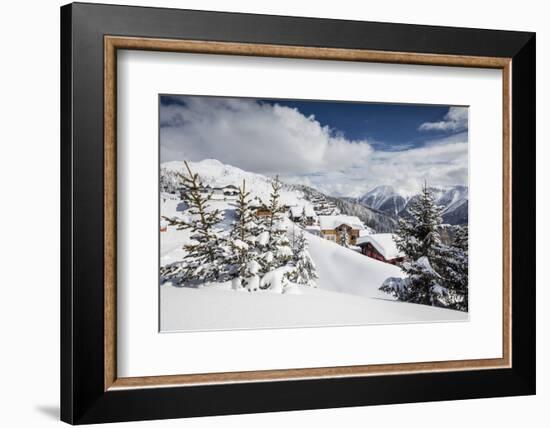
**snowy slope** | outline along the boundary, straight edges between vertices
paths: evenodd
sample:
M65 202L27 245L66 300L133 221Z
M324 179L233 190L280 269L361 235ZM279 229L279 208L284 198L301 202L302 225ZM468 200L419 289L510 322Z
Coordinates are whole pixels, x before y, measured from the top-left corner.
M463 321L468 320L468 313L395 301L388 295L378 290L383 281L390 276L403 277L399 268L364 256L350 249L344 248L330 241L306 233L310 253L316 265L319 277L316 282L319 288L301 287L290 294L283 294L266 291L253 293L232 290L230 283L218 284L197 289L171 286L168 282L161 286L161 331L185 331L298 327L426 322ZM161 260L172 260L183 254L174 244L179 239L185 239L185 235L175 236L169 226L169 233L161 234L162 246ZM286 220L290 236L299 232L299 227Z
M378 290L387 277L403 277L401 270L396 266L370 258L348 248L343 247L335 243L313 235L308 234L309 251L317 267L319 278L317 282L320 289L369 297L388 299L389 295Z
M309 288L298 295L263 292L253 293L216 288L202 289L178 288L165 284L161 289L160 331L189 331L307 327L377 324L457 321L467 321L468 313L408 303L362 297L319 289Z
M204 184L214 187L222 187L231 184L238 187L242 185L244 179L246 183L246 189L251 192L252 197L258 197L265 202L268 201L271 190L271 186L272 178L259 174L248 172L233 166L224 164L214 159L207 159L197 162L188 162L193 173L198 173ZM283 186L281 193L281 202L290 205L305 206L311 210L311 204L305 198L303 193L289 186ZM161 163L161 175L165 172L178 172L187 175L187 171L184 162L180 161Z

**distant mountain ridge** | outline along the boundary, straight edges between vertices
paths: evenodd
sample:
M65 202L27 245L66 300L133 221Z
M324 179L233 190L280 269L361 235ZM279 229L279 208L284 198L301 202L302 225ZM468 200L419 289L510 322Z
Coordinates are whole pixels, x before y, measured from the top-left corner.
M374 188L361 197L357 198L358 202L383 212L387 214L396 216L405 206L407 202L406 198L396 192L392 186L382 185Z
M433 186L429 187L434 197L436 204L442 207L442 218L444 223L455 225L463 225L468 223L468 186L456 185L454 186ZM418 194L410 197L401 195L391 186L384 185L382 186L377 186L362 196L355 198L357 202L377 210L394 217L408 217L408 207L418 198Z
M408 215L407 208L419 195L405 196L400 194L391 186L377 186L358 198L329 196L314 188L304 185L284 184L281 197L283 202L290 205L301 205L310 204L313 199L321 197L331 203L343 214L356 216L368 226L377 232L393 232L397 225L397 219ZM199 174L204 183L214 187L221 187L231 184L239 187L245 179L247 190L252 191L252 196L267 201L270 195L272 178L259 174L249 172L213 159L205 159L197 162L189 162L192 171ZM443 207L442 217L444 223L455 225L468 224L468 186L456 186L440 187L432 186L431 189L437 204ZM161 163L160 179L161 190L170 192L176 190L180 185L179 173L186 173L185 162L177 161Z

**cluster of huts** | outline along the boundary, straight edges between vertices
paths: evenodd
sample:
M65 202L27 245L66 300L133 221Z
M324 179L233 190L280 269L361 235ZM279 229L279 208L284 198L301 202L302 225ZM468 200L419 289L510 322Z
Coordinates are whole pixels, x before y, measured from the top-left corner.
M205 186L200 189L201 193L207 194L212 193L212 199L237 199L239 192L238 187L229 183L228 185L221 187L213 187L209 185Z
M302 207L294 206L289 208L289 216L291 220L305 224L305 230L323 238L338 243L342 242L345 236L349 245L354 247L364 255L387 263L396 264L401 262L405 259L398 249L391 233L372 233L363 223L358 217L354 216L339 214L335 215L317 215L311 207Z

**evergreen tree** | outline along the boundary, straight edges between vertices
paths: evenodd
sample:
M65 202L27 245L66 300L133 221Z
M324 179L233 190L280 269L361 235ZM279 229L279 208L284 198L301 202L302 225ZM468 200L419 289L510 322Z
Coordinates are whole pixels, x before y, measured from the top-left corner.
M302 210L302 211L299 223L302 227L306 227L308 224L307 216L306 214L306 210L305 205Z
M400 218L398 222L398 227L395 233L395 239L398 249L403 252L409 260L416 260L423 256L430 258L437 251L441 241L440 237L441 217L441 208L435 205L434 198L430 191L425 184L418 198L413 202L408 210L411 218Z
M445 306L450 308L464 311L468 311L468 226L456 226L454 236L451 243L436 261L439 270L444 280L443 283L448 292L445 301Z
M302 230L297 238L293 250L293 262L295 269L288 275L291 281L301 285L316 286L315 281L318 277L316 267L308 251L308 243Z
M250 205L250 192L246 192L246 184L244 179L241 187L238 188L239 192L237 201L236 216L231 234L231 243L230 245L232 252L231 260L235 268L232 276L240 278L240 286L246 287L248 280L257 272L251 272L250 267L256 265L249 262L256 260L257 256L255 245L256 237L258 230L253 210Z
M408 276L404 279L394 277L386 279L380 288L380 290L392 295L399 300L427 305L442 306L447 306L448 293L447 289L441 286L442 281L442 277L434 270L427 257L421 256L418 260L408 263L405 269Z
M163 169L160 176L160 191L163 192L175 194L181 184L181 181L177 172L172 171Z
M343 227L340 233L339 239L340 237L340 242L339 242L341 246L348 248L350 243L350 239L348 229L345 227Z
M287 230L284 221L285 208L280 201L280 193L282 185L277 176L271 183L272 189L268 205L263 206L270 214L263 220L263 225L268 234L268 240L264 250L265 252L261 260L262 266L262 271L264 274L285 265L292 257L292 250L287 235Z
M210 210L209 203L212 197L212 192L204 195L201 191L204 187L198 174L193 174L186 160L187 175L179 174L183 189L182 196L189 207L187 211L191 218L165 218L170 224L176 226L178 230L187 229L191 231L190 237L193 241L183 246L187 253L184 257L184 263L177 269L172 268L172 272L164 272L171 275L183 273L183 280L201 282L209 282L219 280L225 272L227 264L226 241L222 235L223 231L215 226L223 220L223 216L219 209Z
M402 281L392 278L382 285L381 290L389 293L405 301L430 305L446 306L448 302L448 291L445 286L445 279L440 272L444 265L446 248L441 242L440 236L441 220L441 208L436 206L431 192L425 184L419 198L412 203L409 209L410 218L400 218L394 238L398 249L405 255L407 261L402 264L401 268L407 275L406 280Z
M469 234L467 225L463 226L455 226L455 229L452 244L453 246L462 250L463 251L468 252L468 247L469 237L468 239Z

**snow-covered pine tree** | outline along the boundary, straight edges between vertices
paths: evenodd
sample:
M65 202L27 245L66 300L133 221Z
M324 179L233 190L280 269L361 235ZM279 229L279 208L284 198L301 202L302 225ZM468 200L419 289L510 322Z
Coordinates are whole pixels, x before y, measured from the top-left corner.
M236 220L231 234L233 239L238 239L247 243L254 243L258 231L258 227L254 213L254 211L250 204L250 192L246 190L246 182L243 178L242 187L238 187L238 196L236 210Z
M268 233L268 241L264 249L265 252L261 260L262 270L264 274L287 264L292 259L292 250L287 235L287 230L284 221L285 208L280 201L280 193L282 185L277 176L271 183L272 189L268 205L263 206L269 213L264 222L265 229Z
M179 277L179 282L188 281L200 283L218 281L227 271L228 264L227 243L222 230L216 227L223 219L223 215L219 209L210 210L209 203L212 197L212 192L205 194L200 191L204 188L198 173L193 174L186 160L187 175L179 174L183 189L182 196L189 208L187 210L188 218L165 218L171 225L176 226L178 230L190 229L191 242L183 246L187 253L184 257L184 261L175 274L182 273L184 278Z
M435 204L433 194L425 183L418 198L411 205L408 209L410 216L409 218L400 218L398 222L398 227L395 233L395 239L398 249L402 251L409 260L416 260L423 256L430 258L441 242L440 235L441 221L441 208Z
M447 306L450 298L448 289L442 285L444 282L444 278L436 272L427 257L423 256L417 260L409 263L406 265L407 278L399 278L393 277L386 279L379 289L395 297L399 300L403 301L436 306Z
M344 247L348 248L350 243L350 238L349 233L346 227L344 227L340 233L340 235L339 244Z
M444 285L448 293L445 300L445 306L450 308L464 311L468 311L468 226L455 226L454 235L450 245L445 247L445 251L434 262L442 276Z
M457 281L451 288L458 293L462 294L463 298L461 304L456 305L458 310L468 311L469 294L468 291L469 259L469 229L467 225L465 226L459 226L454 238L452 245L458 252L456 257L457 263Z
M302 211L299 223L302 227L306 227L308 224L306 212L306 210L305 205L302 210Z
M308 243L303 231L300 231L299 235L297 236L293 250L293 263L295 268L289 275L289 279L293 282L298 284L316 287L315 279L318 278L316 267L308 251Z
M442 266L438 263L444 259L446 250L440 239L441 217L441 208L436 205L432 193L425 184L418 199L412 203L409 209L410 218L400 218L394 238L398 249L405 255L407 261L402 264L401 268L408 276L403 282L393 278L386 280L380 289L393 295L402 300L410 302L431 305L445 306L447 294L444 283L444 279L437 268Z
M468 253L469 234L468 225L462 226L455 226L454 234L452 242L452 246L460 249Z
M258 226L255 221L253 210L250 205L250 192L246 192L246 181L243 179L242 187L239 187L239 191L236 210L236 219L233 224L233 228L230 235L231 239L230 245L232 252L231 258L234 266L233 276L238 280L240 286L246 287L248 282L257 272L251 272L250 266L257 266L249 262L257 260L257 252L255 246L255 238L258 233Z
M181 184L180 174L174 171L169 170L162 168L160 175L160 191L168 193L176 194Z

